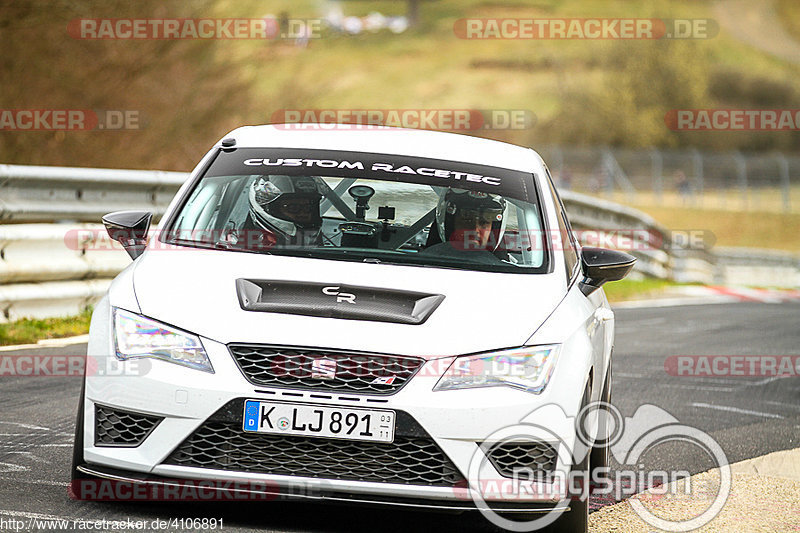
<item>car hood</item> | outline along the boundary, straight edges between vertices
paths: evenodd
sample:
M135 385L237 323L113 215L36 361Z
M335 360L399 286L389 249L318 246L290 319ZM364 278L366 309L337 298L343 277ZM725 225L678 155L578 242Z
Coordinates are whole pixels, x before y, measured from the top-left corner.
M372 264L187 248L148 251L139 258L134 273L134 289L142 314L221 343L258 343L291 346L305 346L420 356L432 358L521 346L551 313L565 295L564 278L553 274L511 274L386 264ZM379 304L386 293L403 300L419 301L429 315L416 324L383 317L384 321L364 320L368 314L351 311L370 299ZM265 281L290 292L284 294L285 308L254 305L251 300L259 295L254 286L270 291ZM313 291L313 300L304 307L307 312L297 312L292 291L296 289L299 301ZM347 301L336 305L337 291L358 295L354 308ZM332 304L313 305L326 299ZM320 290L329 287L325 294Z

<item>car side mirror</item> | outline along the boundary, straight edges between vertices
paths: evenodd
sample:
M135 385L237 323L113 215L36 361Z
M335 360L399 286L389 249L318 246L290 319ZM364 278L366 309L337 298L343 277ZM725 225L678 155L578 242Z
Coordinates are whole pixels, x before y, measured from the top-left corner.
M152 217L152 213L143 211L119 211L107 214L102 217L102 221L111 239L120 242L131 258L135 259L144 252L147 242L148 233Z
M622 280L630 272L636 262L636 258L629 254L619 251L601 248L583 247L581 256L584 278L580 283L580 288L583 294L587 296L602 286L606 282Z

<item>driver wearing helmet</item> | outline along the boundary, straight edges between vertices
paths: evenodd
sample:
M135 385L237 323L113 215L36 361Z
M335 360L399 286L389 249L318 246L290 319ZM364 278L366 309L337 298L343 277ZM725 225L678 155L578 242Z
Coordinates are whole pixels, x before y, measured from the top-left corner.
M502 196L476 191L450 188L437 204L435 227L431 231L431 238L426 253L448 254L454 251L481 252L485 255L493 254L497 259L508 260L508 254L501 248L506 222L506 215L508 207L506 200Z
M306 176L292 177L280 175L260 176L254 181L249 190L249 202L251 216L258 228L267 231L266 240L270 240L273 244L302 246L319 244L322 222L320 207L322 197L321 188L315 178Z

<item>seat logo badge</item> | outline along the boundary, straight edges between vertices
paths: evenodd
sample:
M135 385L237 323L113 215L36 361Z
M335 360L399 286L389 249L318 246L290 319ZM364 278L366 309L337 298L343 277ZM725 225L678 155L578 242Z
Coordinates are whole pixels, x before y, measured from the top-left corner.
M336 360L321 358L312 360L312 372L311 377L314 379L335 379L336 375L337 365Z
M355 305L355 300L356 296L352 293L340 292L339 290L339 286L330 286L322 288L322 292L327 295L337 296L337 303L347 302Z

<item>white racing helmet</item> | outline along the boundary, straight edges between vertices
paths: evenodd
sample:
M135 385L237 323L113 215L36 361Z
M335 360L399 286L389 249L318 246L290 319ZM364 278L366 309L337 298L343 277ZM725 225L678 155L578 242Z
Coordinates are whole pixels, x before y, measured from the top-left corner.
M252 184L249 191L249 201L252 218L262 228L275 234L279 244L312 244L318 239L322 224L320 205L322 197L321 188L315 177L303 176L292 177L281 175L259 176Z
M478 191L450 188L440 199L436 209L436 225L442 242L448 242L456 226L456 218L481 220L492 223L491 232L492 236L489 242L488 251L496 251L501 243L505 231L508 206L507 202L502 196Z

